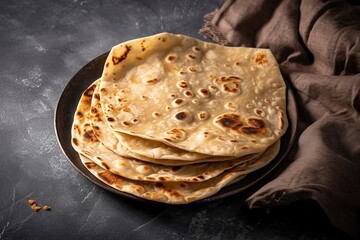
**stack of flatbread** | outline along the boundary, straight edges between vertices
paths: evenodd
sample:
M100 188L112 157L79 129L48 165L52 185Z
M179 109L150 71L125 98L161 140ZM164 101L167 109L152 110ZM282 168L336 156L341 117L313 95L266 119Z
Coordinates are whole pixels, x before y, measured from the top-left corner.
M101 78L92 83L82 95L74 117L72 132L72 145L79 154L83 163L90 172L103 182L120 191L153 201L175 204L185 204L211 196L227 185L240 181L248 174L268 164L278 153L280 146L280 137L285 133L287 126L285 99L286 87L275 59L269 50L238 47L227 47L202 41L182 35L163 33L122 43L112 48L106 60Z

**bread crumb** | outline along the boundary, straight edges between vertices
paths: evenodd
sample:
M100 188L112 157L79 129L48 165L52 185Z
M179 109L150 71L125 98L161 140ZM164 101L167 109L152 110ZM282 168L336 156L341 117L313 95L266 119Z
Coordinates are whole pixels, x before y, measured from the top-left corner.
M50 211L52 209L48 206L46 205L42 208L46 211Z
M42 209L41 208L41 207L37 205L37 204L34 199L29 199L28 202L31 206L31 209L36 212L37 212ZM46 205L42 208L46 211L50 211L52 209L48 206Z
M37 204L35 201L36 200L30 199L29 198L28 202L31 206L31 209L36 212L37 212L41 209Z
M41 208L35 203L31 205L31 207L33 211L38 212Z

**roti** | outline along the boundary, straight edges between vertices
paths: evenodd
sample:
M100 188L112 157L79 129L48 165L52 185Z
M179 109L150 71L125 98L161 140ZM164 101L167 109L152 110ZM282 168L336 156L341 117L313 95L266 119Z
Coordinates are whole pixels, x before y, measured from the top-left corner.
M223 174L209 181L197 183L179 182L152 182L131 180L114 174L100 167L89 159L80 154L80 157L85 167L97 178L106 184L119 191L130 194L143 199L170 204L185 204L211 196L227 185L234 183L244 178L246 175L240 172Z
M256 159L257 155L248 155L238 159L216 162L195 163L190 165L180 166L175 167L141 161L140 160L121 156L106 147L96 136L91 125L91 102L96 86L96 81L83 93L78 105L74 118L72 130L72 144L74 148L78 153L83 155L90 159L100 166L112 173L126 178L135 180L158 181L164 181L202 182L217 176L227 170L239 165L243 164L243 167L247 166L246 163L253 159ZM266 158L273 158L277 153L280 146L276 144L266 152ZM263 154L261 158L265 155Z
M72 146L77 151L84 166L97 178L114 189L148 200L172 204L184 204L199 200L213 195L226 186L242 180L247 175L265 166L275 158L280 149L280 139L288 127L288 121L286 115L286 86L274 57L268 49L236 47L227 47L202 41L186 36L167 33L158 34L125 42L113 47L106 60L101 78L94 82L83 92L75 113L72 128Z
M95 87L91 102L91 110L90 121L93 131L96 136L105 146L121 156L130 157L149 162L172 166L178 166L196 163L199 162L207 162L228 160L235 157L211 156L192 152L188 152L184 150L169 146L160 142L150 140L118 132L113 132L111 128L108 125L105 119L100 102L99 87L100 79L94 82Z
M198 182L183 182L179 181L163 182L136 181L119 176L99 166L85 156L80 154L81 161L90 172L101 181L117 190L148 200L171 204L185 204L199 200L214 195L224 187L239 181L247 176L246 175L266 165L272 160L272 156L276 156L278 149L273 148L274 151L269 151L258 160L251 161L245 165L239 165L231 169L226 171L219 175L206 181Z
M159 34L122 43L112 48L106 61L100 85L100 100L106 120L113 131L159 142L187 151L214 156L222 156L239 157L255 153L260 153L276 142L285 132L288 124L285 112L285 97L286 87L277 63L270 50L264 49L237 47L227 47L202 41L182 35L176 35L168 33Z

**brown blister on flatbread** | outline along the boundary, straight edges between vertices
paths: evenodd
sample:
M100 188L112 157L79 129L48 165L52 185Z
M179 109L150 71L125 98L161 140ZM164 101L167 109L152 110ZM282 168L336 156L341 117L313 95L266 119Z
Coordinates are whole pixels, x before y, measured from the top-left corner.
M90 98L90 101L92 97L95 89L97 87L95 86L97 85L93 84L88 88L87 88L83 94L84 96Z
M178 122L186 123L190 123L192 121L192 117L193 118L191 113L187 111L181 111L176 113L175 112L173 119Z
M241 77L235 76L222 76L214 79L213 82L219 86L222 92L232 95L239 95L241 92Z
M113 56L112 59L113 64L116 65L120 63L121 62L126 59L127 56L131 50L131 46L125 45L125 51L123 53L118 56Z
M88 169L92 169L96 167L97 165L93 162L86 162L85 164Z
M255 61L258 65L262 65L267 63L268 61L265 53L257 53L256 56Z
M246 119L246 118L238 114L231 113L227 113L216 117L214 121L214 125L225 131L229 131L234 134L241 135L256 136L256 135L260 136L265 134L267 132L265 120L254 118L250 118Z
M99 141L97 137L96 137L90 124L83 126L85 127L83 131L83 140L93 142L97 142Z

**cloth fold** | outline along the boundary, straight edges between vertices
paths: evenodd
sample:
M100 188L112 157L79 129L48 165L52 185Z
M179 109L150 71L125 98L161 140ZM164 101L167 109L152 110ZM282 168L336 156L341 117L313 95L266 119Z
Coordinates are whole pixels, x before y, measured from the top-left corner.
M277 59L284 77L294 89L299 109L298 139L291 154L286 159L289 164L278 176L262 187L246 200L250 208L276 206L296 201L312 199L318 202L333 224L355 238L360 238L360 73L360 7L345 1L337 0L322 1L318 0L276 0L272 1L260 0L245 1L239 0L226 0L221 8L204 16L205 23L200 33L216 42L224 45L269 48Z

